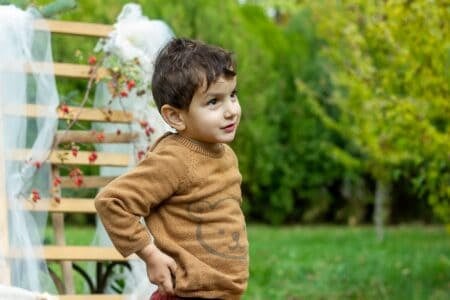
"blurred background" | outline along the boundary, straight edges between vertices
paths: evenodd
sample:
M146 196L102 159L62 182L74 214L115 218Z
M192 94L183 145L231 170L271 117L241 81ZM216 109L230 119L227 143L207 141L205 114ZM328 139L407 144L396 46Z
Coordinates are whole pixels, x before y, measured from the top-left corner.
M147 0L138 2L149 19L162 19L172 28L176 36L200 39L234 51L238 65L238 89L243 115L237 138L232 146L237 153L243 178L244 209L249 223L252 265L247 299L450 299L450 238L444 227L450 223L450 3L445 0L348 1L254 0ZM77 7L57 15L60 19L109 24L114 24L125 1L77 0ZM85 53L85 60L93 51L94 41L54 38L54 60L76 61L76 50ZM58 88L68 103L77 99L73 90L83 90L85 81L78 86L61 83ZM44 5L52 1L15 1L22 5ZM88 219L73 219L74 223L83 225Z
M233 50L238 63L239 96L243 109L243 118L234 147L240 160L246 211L249 220L273 224L314 223L364 224L371 223L375 212L381 208L387 223L419 222L423 223L450 222L450 24L449 1L324 1L266 0L232 1L196 0L188 1L152 0L139 2L148 18L166 21L177 36L200 39ZM76 8L59 15L60 19L112 24L126 1L79 1ZM75 58L75 50L82 50L86 57L93 52L92 42L69 39L62 42L56 39L54 43L54 60ZM72 88L61 86L61 94L68 93Z

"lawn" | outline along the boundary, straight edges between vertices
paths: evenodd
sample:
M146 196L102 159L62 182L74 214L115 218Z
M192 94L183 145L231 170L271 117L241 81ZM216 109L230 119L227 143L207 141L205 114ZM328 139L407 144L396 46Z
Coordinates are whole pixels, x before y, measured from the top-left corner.
M372 228L313 227L274 228L263 226L251 226L248 231L251 244L251 278L245 299L418 299L450 299L450 235L440 228L434 227L398 227L388 229L385 241L381 243L377 242Z
M388 228L384 242L380 243L376 241L373 229L369 227L352 228L323 226L317 227L272 227L256 225L249 225L248 229L250 244L250 256L251 262L249 286L244 299L278 299L282 300L309 299L427 299L439 300L450 299L450 235L441 227L408 226ZM85 228L75 228L68 233L68 244L88 244L91 235Z

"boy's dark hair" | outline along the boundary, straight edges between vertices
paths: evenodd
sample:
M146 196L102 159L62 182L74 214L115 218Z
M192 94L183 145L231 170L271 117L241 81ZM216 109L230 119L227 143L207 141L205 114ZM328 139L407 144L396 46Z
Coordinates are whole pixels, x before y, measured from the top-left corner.
M156 59L154 72L152 80L152 93L159 111L164 104L168 104L179 109L188 109L195 92L206 82L206 89L221 76L228 78L232 77L236 75L236 65L231 52L215 46L209 45L199 41L183 38L174 38L160 51Z

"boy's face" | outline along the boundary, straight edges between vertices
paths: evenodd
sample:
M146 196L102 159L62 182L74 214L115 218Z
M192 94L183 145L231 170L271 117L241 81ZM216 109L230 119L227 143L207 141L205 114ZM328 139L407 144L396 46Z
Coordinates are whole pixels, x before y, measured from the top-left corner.
M233 141L239 124L241 114L241 110L236 93L236 86L237 80L235 75L233 78L227 79L220 76L206 91L206 81L195 93L188 110L181 111L186 128L180 134L200 142L209 143L227 143Z

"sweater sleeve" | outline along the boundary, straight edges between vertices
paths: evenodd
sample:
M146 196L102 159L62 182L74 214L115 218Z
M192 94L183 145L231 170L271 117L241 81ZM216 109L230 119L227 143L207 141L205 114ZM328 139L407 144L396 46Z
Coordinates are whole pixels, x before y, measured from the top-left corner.
M177 191L182 180L180 177L182 169L181 163L175 156L167 152L163 153L150 153L145 160L140 163L131 171L117 178L104 187L95 198L95 207L106 230L117 250L125 257L142 249L151 242L151 237L147 229L140 221L141 218L149 215L154 207L172 195Z

